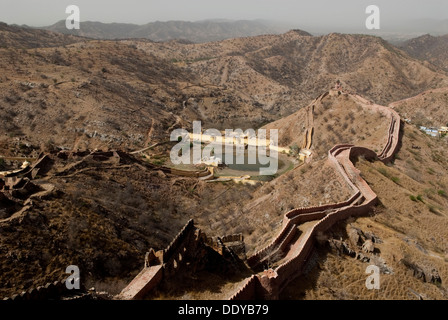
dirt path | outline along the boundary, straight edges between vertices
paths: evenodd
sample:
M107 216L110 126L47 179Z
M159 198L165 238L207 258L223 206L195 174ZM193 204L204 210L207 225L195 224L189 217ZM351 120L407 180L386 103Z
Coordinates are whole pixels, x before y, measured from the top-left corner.
M220 81L219 85L222 86L228 81L229 65L230 62L228 61L226 61L223 68L223 72L222 72Z

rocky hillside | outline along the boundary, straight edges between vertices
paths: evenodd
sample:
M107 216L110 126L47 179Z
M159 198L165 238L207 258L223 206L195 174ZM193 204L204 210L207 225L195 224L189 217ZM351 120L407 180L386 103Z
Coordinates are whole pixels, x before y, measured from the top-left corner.
M428 300L435 299L446 300L448 296L446 285L448 252L446 238L448 218L447 205L447 142L430 137L410 125L405 124L402 139L402 145L393 164L386 166L381 163L361 160L356 164L362 176L379 198L380 203L369 217L350 219L332 228L330 232L319 239L319 248L311 261L306 276L301 277L291 283L280 298L285 299L321 299L340 300L363 299L386 300ZM367 267L372 264L380 267L380 290L368 290L365 285Z
M394 108L402 117L403 119L407 119L412 124L419 128L420 126L435 127L447 126L448 122L448 111L447 107L448 103L448 88L438 88L440 89L429 90L410 98L392 103L390 107Z
M407 41L400 45L399 44L399 48L406 52L411 56L421 60L425 60L447 71L448 71L448 35L440 36L432 36L428 34Z
M280 116L285 116L305 105L339 79L345 89L356 92L379 103L385 104L414 95L428 88L443 86L447 81L447 76L435 69L428 67L395 48L380 38L360 35L331 34L324 36L314 37L299 31L292 31L282 35L262 36L228 40L206 44L158 43L139 43L138 47L149 53L167 59L201 76L202 82L234 89L244 98L253 97L263 110L267 110Z
M190 71L162 58L147 54L134 45L121 42L109 42L85 41L80 39L78 43L56 48L20 49L12 46L1 50L0 67L3 72L0 78L0 108L3 115L1 119L1 141L14 146L1 152L5 154L26 155L15 147L21 145L33 145L32 149L50 150L54 148L70 149L115 148L135 150L157 142L166 141L174 127L189 127L195 119L219 124L234 119L243 123L261 123L272 119L272 115L258 108L253 99L242 100L232 89L225 89L215 86L195 86L199 81L197 75ZM241 111L246 115L244 119L239 118Z
M171 129L183 126L188 128L194 120L201 120L204 127L225 128L255 128L295 112L331 86L339 79L346 90L357 92L373 100L383 104L412 96L430 88L448 86L448 77L407 56L381 39L369 36L333 34L316 38L298 29L285 34L241 38L202 44L187 44L177 41L158 43L131 40L115 41L96 41L48 32L3 26L4 47L0 59L0 107L5 116L0 119L4 143L13 145L4 153L22 155L27 148L18 149L20 144L42 149L61 148L65 149L108 148L136 149L167 140ZM41 46L59 46L28 49L38 38Z
M10 47L21 49L39 48L50 47L57 47L81 41L81 38L70 35L65 35L58 33L48 31L29 28L25 28L6 24L7 23L0 22L0 48L12 48Z

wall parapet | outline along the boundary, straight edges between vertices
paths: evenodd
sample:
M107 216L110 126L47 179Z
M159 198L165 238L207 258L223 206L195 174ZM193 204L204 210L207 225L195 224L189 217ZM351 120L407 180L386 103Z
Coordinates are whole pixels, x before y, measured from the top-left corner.
M237 292L230 297L229 300L252 300L256 298L257 296L257 289L260 285L259 279L257 275L252 275L251 277L247 279L243 285L239 288Z
M144 268L140 272L121 292L116 298L122 300L132 300L141 299L157 286L162 280L170 277L178 271L185 262L188 255L196 253L196 247L199 242L205 238L201 236L200 230L195 227L193 218L187 222L187 223L165 249L156 252L151 249L146 255Z
M62 279L64 278L60 276L60 280L55 281L46 283L44 286L40 286L31 288L19 294L15 294L9 297L6 297L2 300L9 301L18 301L51 300L57 300L64 296L68 296L76 294L77 290L71 290L67 289L66 284L66 279Z
M168 246L167 248L163 250L163 262L165 262L170 259L175 252L179 247L183 241L187 238L190 232L194 231L195 228L193 219L190 219L187 223L181 230Z

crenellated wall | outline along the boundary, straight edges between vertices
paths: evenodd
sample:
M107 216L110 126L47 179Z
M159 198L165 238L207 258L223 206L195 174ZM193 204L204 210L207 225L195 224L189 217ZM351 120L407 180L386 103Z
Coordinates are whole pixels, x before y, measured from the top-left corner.
M251 277L247 279L243 285L240 288L229 300L249 300L254 299L258 296L257 292L261 290L261 285L259 279L256 275L252 275Z
M122 300L132 300L141 299L157 286L162 280L172 277L184 267L186 263L191 261L196 255L200 245L206 242L206 236L199 229L195 227L193 219L189 221L166 248L158 251L150 250L147 254L144 268L142 270L116 298Z
M188 222L168 246L167 248L162 251L163 252L162 259L162 263L166 263L167 262L171 259L173 258L174 254L181 250L182 244L185 248L185 246L190 239L189 238L191 237L195 230L194 222L193 220L189 220Z
M2 300L22 301L43 300L55 300L59 299L63 296L68 296L76 294L77 290L71 290L67 289L66 284L66 279L60 279L62 280L55 281L39 287L29 289L19 294L16 294L10 297L6 297Z

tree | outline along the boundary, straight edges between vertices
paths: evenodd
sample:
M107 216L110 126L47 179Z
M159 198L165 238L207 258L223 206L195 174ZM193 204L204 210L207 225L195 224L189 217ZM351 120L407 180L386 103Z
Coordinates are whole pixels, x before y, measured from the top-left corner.
M274 246L270 247L269 247L266 252L265 265L265 270L267 270L273 268L274 264L280 260L282 258L283 254L279 249L278 247Z
M298 144L294 144L294 145L289 147L290 149L289 154L292 155L298 155L300 151L300 148L296 145Z

